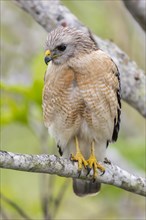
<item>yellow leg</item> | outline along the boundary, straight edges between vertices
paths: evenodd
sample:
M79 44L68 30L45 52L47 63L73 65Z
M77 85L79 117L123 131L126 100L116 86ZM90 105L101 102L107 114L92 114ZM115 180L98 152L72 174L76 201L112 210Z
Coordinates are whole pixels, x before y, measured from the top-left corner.
M94 145L94 141L92 141L91 146L91 153L89 159L87 160L88 166L91 170L93 167L93 179L96 179L96 177L98 173L97 174L97 169L98 169L102 172L102 176L104 174L105 170L105 168L98 163L96 157L95 158Z
M71 158L72 161L77 161L78 163L78 170L81 171L82 169L82 164L86 169L88 165L88 164L84 157L83 156L81 152L79 146L78 139L75 135L75 143L76 149L76 153L75 157L72 153Z

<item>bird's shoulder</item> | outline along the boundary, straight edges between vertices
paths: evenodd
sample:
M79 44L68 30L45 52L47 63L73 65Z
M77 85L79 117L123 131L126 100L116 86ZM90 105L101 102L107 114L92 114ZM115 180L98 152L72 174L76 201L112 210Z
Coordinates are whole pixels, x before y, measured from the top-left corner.
M81 72L86 74L86 72L98 72L96 73L105 72L103 71L107 72L107 70L113 72L118 72L118 69L115 63L111 57L105 52L100 49L96 49L98 50L94 50L90 53L84 54L74 58L70 60L71 67L77 72Z
M96 66L98 65L102 65L103 68L109 68L110 66L110 69L114 69L112 70L117 71L118 69L115 63L111 57L105 52L100 49L97 50L92 52L91 56L93 61Z
M119 82L118 84L119 78L119 73L118 69L116 65L110 56L106 53L99 49L94 51L93 50L90 54L86 54L82 56L81 56L77 59L73 60L72 64L72 68L76 74L79 81L80 80L87 80L89 83L89 80L95 80L96 82L101 81L102 83L111 82L113 85L115 82L115 85L119 86Z
M93 66L92 67L91 71L96 75L103 79L105 81L111 82L111 84L114 84L116 88L120 86L120 76L119 71L117 66L111 57L105 52L101 50L96 50L98 51L93 51L92 56L92 65L89 66Z

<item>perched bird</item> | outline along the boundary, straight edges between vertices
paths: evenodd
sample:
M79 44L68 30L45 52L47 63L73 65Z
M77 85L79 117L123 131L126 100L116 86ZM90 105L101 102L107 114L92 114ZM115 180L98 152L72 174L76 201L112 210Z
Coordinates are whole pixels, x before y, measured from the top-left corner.
M99 49L90 35L86 34L81 31L74 28L64 27L58 27L49 33L46 44L45 59L46 64L48 64L44 80L43 99L43 113L45 126L47 127L49 132L55 139L59 149L59 153L65 157L71 157L71 161L77 161L79 172L84 166L88 171L93 168L93 178L95 180L98 168L103 174L106 169L97 162L104 160L106 149L109 143L117 140L119 128L121 107L120 98L120 88L119 73L117 67L111 58L106 53ZM96 181L73 179L73 188L76 195L81 196L92 194L96 194L100 189L100 184Z

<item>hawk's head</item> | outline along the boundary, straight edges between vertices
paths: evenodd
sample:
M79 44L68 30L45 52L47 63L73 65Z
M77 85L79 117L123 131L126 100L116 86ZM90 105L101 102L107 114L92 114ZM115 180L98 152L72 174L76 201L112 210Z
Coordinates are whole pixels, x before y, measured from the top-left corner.
M91 52L92 50L97 49L94 42L90 37L88 34L86 34L83 32L74 28L64 27L59 27L50 32L47 38L46 46L45 59L46 64L48 64L48 62L52 60L53 63L56 64L62 64L67 62L70 58L74 57L78 58L77 57L81 56L81 54L86 54Z

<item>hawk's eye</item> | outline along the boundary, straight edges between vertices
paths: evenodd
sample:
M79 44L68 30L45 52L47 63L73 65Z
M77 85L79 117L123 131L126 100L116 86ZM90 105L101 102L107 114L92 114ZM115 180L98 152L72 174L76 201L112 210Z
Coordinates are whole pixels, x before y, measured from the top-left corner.
M58 46L57 45L57 49L60 51L64 51L66 49L66 45L62 44Z

